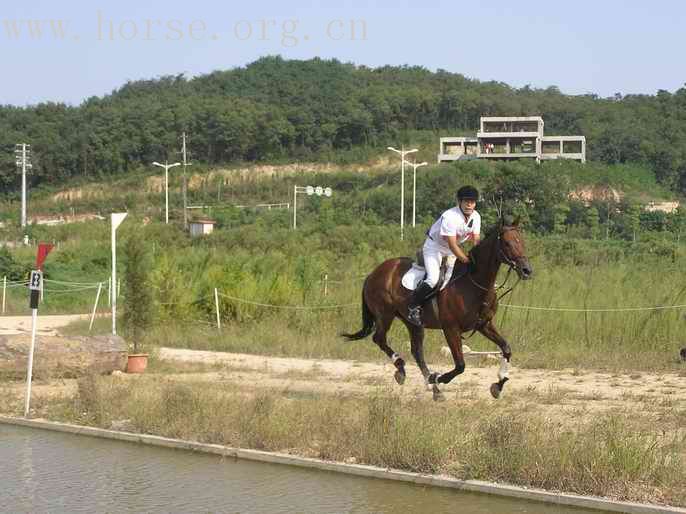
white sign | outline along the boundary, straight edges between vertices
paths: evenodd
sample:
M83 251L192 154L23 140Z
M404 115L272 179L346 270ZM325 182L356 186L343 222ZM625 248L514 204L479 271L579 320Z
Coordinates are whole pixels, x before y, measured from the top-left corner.
M31 273L29 287L30 290L40 291L41 287L42 277L42 272L40 271L33 270Z
M126 217L128 213L112 213L111 215L111 219L112 229L115 230L121 223Z

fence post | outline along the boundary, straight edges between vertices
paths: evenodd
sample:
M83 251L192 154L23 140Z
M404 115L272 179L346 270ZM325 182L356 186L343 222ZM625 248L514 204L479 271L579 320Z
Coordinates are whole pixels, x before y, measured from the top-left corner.
M112 293L112 289L111 291L112 286L112 282L111 275L108 279L108 307L111 307Z
M2 314L5 314L6 308L6 286L7 278L5 275L3 278L3 285L2 304Z
M328 291L328 274L325 274L324 279L324 295L326 298Z
M44 280L41 280L40 283L40 302L42 303L44 299Z
M219 307L218 292L217 288L214 288L215 303L216 309L216 315L217 325L218 331L221 331L221 327L220 312Z
M96 312L100 294L101 292L102 286L102 282L98 283L98 288L94 305L91 317L89 328L89 333L91 332Z

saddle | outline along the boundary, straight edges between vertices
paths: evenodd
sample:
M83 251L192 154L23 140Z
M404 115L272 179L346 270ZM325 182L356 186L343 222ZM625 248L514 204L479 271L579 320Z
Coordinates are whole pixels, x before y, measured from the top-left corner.
M426 271L424 265L423 253L421 247L416 253L415 258L410 269L406 272L401 281L403 287L409 290L414 291L418 285L426 277ZM433 291L432 295L436 293L445 286L450 278L446 276L449 269L451 268L448 263L449 261L448 257L443 257L440 268L439 278Z

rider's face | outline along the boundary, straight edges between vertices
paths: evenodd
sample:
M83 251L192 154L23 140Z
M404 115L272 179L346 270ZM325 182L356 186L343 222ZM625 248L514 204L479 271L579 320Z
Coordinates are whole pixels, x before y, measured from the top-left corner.
M459 206L463 213L467 216L471 215L472 214L474 210L476 205L476 201L471 199L464 199L459 202Z

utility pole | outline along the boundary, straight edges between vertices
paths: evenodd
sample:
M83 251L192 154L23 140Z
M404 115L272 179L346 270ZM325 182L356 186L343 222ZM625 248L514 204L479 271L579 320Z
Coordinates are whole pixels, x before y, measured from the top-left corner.
M22 192L21 215L21 228L25 227L27 223L27 219L26 200L27 196L26 189L26 170L32 168L32 164L30 162L30 145L23 143L15 145L15 162L17 166L22 168Z
M183 186L182 184L183 192L183 209L184 229L187 230L188 228L187 203L187 184L186 167L192 165L189 163L187 163L186 142L186 134L184 131L182 134L183 144L182 142L183 165Z

